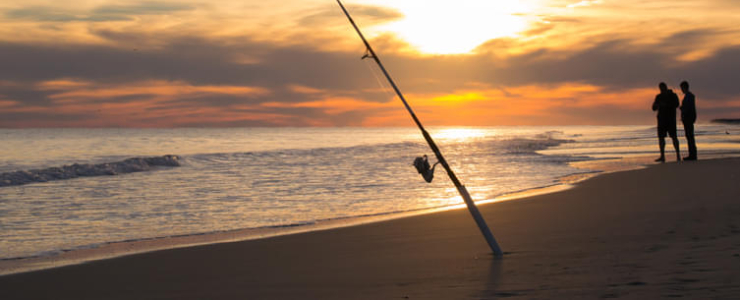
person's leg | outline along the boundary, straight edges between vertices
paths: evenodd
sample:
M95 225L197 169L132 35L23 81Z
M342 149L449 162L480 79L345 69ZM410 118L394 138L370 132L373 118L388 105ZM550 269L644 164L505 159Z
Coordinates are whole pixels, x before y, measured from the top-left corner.
M675 151L676 151L677 161L681 161L682 159L680 153L679 146L679 142L677 137L673 137L673 143Z
M689 152L689 154L688 158L693 160L697 158L697 151L695 141L694 128L694 124L692 123L684 123L685 135L687 140Z
M677 137L677 133L675 127L669 131L669 134L673 142L673 145L676 152L677 157L677 161L681 161L681 159L679 147L679 142Z
M661 161L661 162L665 161L665 138L663 137L659 137L660 156L657 160L656 158L656 162Z
M665 139L666 133L665 135L665 131L659 124L658 129L658 136L660 152L660 157L654 161L658 162L664 162L665 160Z

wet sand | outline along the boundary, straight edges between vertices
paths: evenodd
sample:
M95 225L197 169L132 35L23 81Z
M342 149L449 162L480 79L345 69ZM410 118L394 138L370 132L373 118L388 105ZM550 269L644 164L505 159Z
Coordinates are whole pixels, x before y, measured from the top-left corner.
M363 225L248 241L165 250L28 273L0 276L0 299L489 299L493 298L558 299L630 298L639 299L676 298L740 298L740 158L656 165L645 169L606 174L589 179L568 190L511 201L481 205L480 209L506 254L502 259L494 259L467 210L454 210Z

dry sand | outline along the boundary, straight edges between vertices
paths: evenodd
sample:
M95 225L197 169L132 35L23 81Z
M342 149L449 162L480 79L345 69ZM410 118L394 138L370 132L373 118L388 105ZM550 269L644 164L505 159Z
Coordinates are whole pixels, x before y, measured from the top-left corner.
M159 251L47 270L0 277L0 299L477 299L510 298L532 299L663 298L740 299L740 158L657 165L646 169L607 174L590 179L569 190L513 201L482 205L480 209L506 253L504 259L494 259L467 210L455 210L365 225L257 240Z

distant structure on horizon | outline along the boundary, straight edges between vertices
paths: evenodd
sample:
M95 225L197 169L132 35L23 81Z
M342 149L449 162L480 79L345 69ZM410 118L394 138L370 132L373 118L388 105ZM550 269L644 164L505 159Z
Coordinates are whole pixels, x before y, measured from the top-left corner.
M740 119L730 119L724 118L722 119L715 119L711 120L712 123L727 124L735 124L740 125Z

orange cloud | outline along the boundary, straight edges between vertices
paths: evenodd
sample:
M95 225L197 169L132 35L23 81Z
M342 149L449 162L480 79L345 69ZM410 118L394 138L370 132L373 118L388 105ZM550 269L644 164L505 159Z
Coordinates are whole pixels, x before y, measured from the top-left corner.
M276 102L264 103L263 106L268 107L289 108L287 107L300 108L316 108L321 110L328 114L339 114L351 111L359 111L383 108L390 108L396 106L391 103L385 103L371 102L350 98L331 98L323 100L316 101L293 103L282 103Z
M288 88L291 91L295 93L304 94L319 94L328 92L326 90L318 89L306 86L298 85L289 85Z
M39 90L66 90L77 89L85 87L89 87L92 83L88 81L82 80L78 80L67 78L61 79L45 81L37 84Z
M326 91L303 86L288 86L289 91L320 96L320 100L307 100L295 102L260 102L260 96L271 95L269 90L257 87L231 86L195 86L180 82L148 81L122 86L97 84L66 79L43 82L38 87L54 92L49 98L54 100L51 106L23 105L13 100L0 100L0 107L7 112L86 116L78 121L65 121L63 126L87 126L166 127L205 124L209 126L224 126L243 123L278 126L413 126L413 122L401 102L397 98L384 102L369 101L354 97L332 95ZM485 84L472 84L466 89L448 93L412 93L405 96L422 122L427 126L444 125L483 126L512 125L555 125L578 124L585 125L648 124L654 121L650 106L657 91L653 88L642 88L611 91L599 86L577 83L556 85L528 85L496 88ZM199 101L199 97L208 95L254 98L254 103L228 103L220 105ZM724 107L740 107L740 100L712 106L710 102L703 103L703 108ZM54 123L44 121L30 126L41 126ZM15 123L12 127L30 125L27 123ZM114 97L126 97L120 102Z
M6 108L15 106L19 104L17 101L7 100L1 100L0 98L0 108Z
M407 96L412 107L423 122L429 125L457 125L480 126L511 125L604 124L613 124L614 120L600 120L587 115L579 116L584 110L601 110L607 113L611 110L619 111L618 115L624 114L624 111L635 111L634 117L623 118L625 124L643 123L652 122L649 108L656 92L652 89L632 89L619 92L604 92L602 87L574 83L554 86L522 86L497 89L482 89L458 91L452 94L439 95L419 94L411 94ZM368 118L367 125L382 126L413 125L400 103L393 103L389 107L397 107L399 112L392 115L374 116Z
M86 100L104 99L115 97L137 95L150 95L159 97L160 100L191 95L204 94L229 95L248 97L255 97L267 95L271 92L264 88L259 87L237 86L216 86L212 85L202 86L196 86L183 82L174 82L157 80L135 83L131 83L124 85L92 85L82 82L78 83L73 81L58 81L46 82L42 85L50 86L58 88L63 87L66 91L51 95L50 98L55 100L60 103L69 102L78 102Z
M51 105L44 106L34 105L23 105L17 101L0 100L0 105L5 113L31 113L35 114L81 116L78 121L65 120L63 126L82 127L109 126L142 127L165 127L185 125L189 123L214 123L247 120L272 121L279 124L281 120L285 120L289 117L266 113L243 112L247 107L243 105L233 108L228 106L220 107L210 106L206 103L198 103L197 98L213 96L211 97L227 96L241 98L252 98L269 95L270 91L262 87L237 86L193 85L176 81L147 81L125 84L98 84L91 82L66 78L36 83L37 89L50 92ZM13 127L59 125L53 121L47 122L36 120L32 122L22 121L4 125ZM177 103L184 99L196 99L193 103ZM116 100L118 97L126 97L122 100Z
M574 83L549 86L538 86L532 85L501 88L493 88L482 85L473 85L475 89L463 90L448 94L407 94L407 100L425 125L457 125L480 126L511 125L603 124L631 124L652 122L650 107L656 91L647 88L605 92L603 87ZM365 101L354 98L328 96L323 100L292 103L272 102L261 104L267 108L312 108L329 115L336 115L354 112L363 115L362 126L413 126L412 121L399 99L381 103ZM307 123L317 126L332 126L330 119L316 119ZM587 111L601 111L604 115L613 112L614 118L595 118Z

